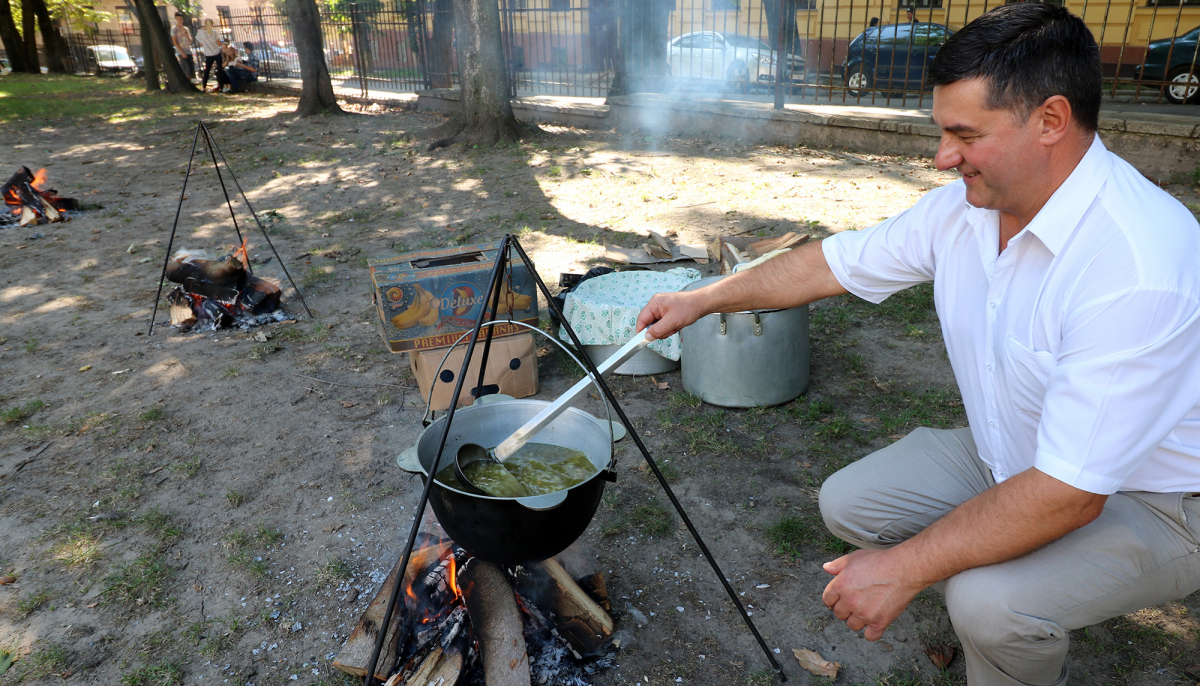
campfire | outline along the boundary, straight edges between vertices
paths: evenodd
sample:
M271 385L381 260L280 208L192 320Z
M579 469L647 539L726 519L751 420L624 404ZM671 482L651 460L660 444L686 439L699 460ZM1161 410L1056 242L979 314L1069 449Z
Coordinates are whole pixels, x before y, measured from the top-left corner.
M278 284L252 275L245 241L234 253L219 260L211 259L198 252L183 250L176 253L166 265L165 278L179 285L167 294L172 325L186 331L198 325L214 330L236 325L244 328L287 319L280 307L281 290Z
M395 611L376 670L376 678L387 686L425 686L429 684L485 684L489 686L536 685L586 686L588 676L611 666L613 622L607 611L608 601L602 573L593 574L577 582L555 559L505 568L471 555L450 540L422 535L403 579L402 605ZM387 603L398 572L394 568L333 663L336 668L357 677L364 677Z
M0 189L0 197L3 197L6 211L0 214L0 223L16 221L22 227L32 224L68 221L67 211L79 210L78 200L59 196L56 190L45 188L47 182L46 169L41 169L35 174L23 165Z

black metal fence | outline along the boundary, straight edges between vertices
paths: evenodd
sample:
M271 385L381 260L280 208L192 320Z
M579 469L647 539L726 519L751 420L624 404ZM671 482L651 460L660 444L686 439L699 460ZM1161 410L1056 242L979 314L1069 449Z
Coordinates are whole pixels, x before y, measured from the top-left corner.
M826 102L915 107L930 104L925 70L948 35L1005 0L498 0L513 94L604 97L616 91L658 90L698 96L788 102ZM364 0L323 4L321 17L325 56L337 87L356 89L363 97L375 92L399 93L456 86L457 78L451 0ZM1106 97L1118 100L1200 102L1200 0L1058 0L1087 23L1101 46ZM253 43L263 80L299 79L299 63L286 17L271 8L218 16L220 30L237 44ZM75 69L90 72L86 48L99 45L120 46L136 61L142 54L136 23L121 23L120 29L68 35Z

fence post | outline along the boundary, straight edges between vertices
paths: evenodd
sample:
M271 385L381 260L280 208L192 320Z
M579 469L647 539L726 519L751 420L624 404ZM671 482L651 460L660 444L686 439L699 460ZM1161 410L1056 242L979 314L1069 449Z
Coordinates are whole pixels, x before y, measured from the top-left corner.
M789 69L789 80L791 63L790 54L784 55L784 29L788 24L784 19L785 12L790 11L794 14L790 0L777 0L778 4L777 20L778 24L777 30L774 96L774 109L779 110L784 109L784 100L782 88L782 78L785 60Z

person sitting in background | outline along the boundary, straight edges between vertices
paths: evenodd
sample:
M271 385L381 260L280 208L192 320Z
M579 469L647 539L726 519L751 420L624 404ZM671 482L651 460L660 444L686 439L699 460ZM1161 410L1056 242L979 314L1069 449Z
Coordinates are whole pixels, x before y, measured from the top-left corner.
M246 54L244 61L239 55L225 70L229 85L229 92L236 93L244 90L244 84L256 81L259 63L254 51L252 43L247 41L243 43Z
M220 51L221 62L216 74L217 84L213 92L230 92L231 82L223 66L233 64L238 58L238 54L237 49L232 46L229 39L226 38L221 40L221 53Z

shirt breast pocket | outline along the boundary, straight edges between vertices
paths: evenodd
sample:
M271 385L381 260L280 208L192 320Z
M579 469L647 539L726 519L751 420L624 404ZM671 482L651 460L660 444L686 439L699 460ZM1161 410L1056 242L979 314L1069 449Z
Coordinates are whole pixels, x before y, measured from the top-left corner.
M1005 341L1007 399L1015 410L1037 418L1041 417L1049 376L1054 365L1053 353L1033 350L1020 343L1010 336Z

